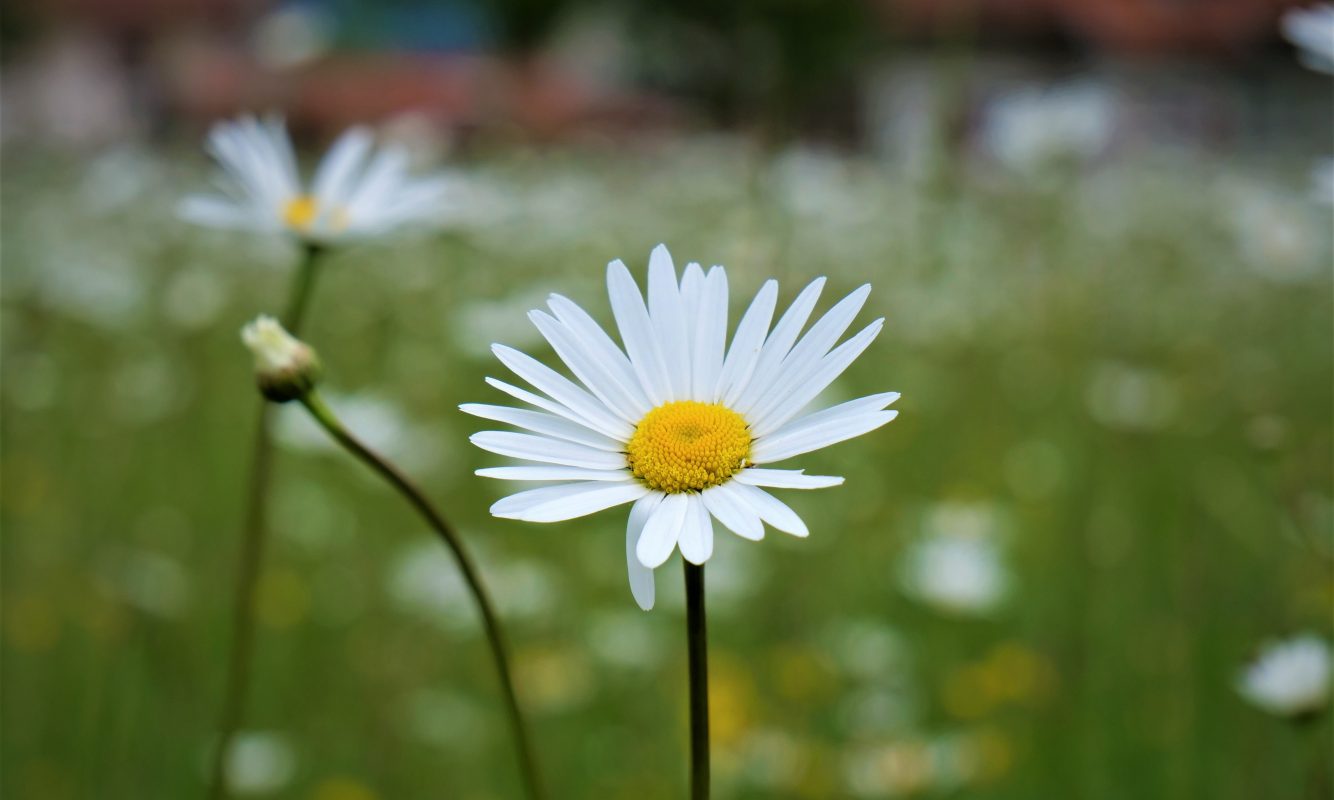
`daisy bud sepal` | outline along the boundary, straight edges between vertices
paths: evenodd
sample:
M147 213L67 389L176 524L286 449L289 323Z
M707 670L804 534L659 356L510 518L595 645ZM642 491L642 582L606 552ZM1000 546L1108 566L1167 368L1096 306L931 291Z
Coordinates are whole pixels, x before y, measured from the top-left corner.
M315 388L322 376L322 366L318 356L310 346L293 336L273 316L261 315L241 329L241 339L255 356L255 372L257 385L265 398L276 403L283 403L302 398Z

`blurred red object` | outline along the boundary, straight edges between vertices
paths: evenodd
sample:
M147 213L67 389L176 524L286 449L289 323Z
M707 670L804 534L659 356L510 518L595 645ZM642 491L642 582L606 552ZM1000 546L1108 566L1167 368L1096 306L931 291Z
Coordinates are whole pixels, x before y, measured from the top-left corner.
M651 95L593 85L554 65L536 60L524 62L479 55L419 55L395 53L341 54L287 71L266 70L243 51L203 42L179 43L170 49L161 73L170 77L168 100L173 108L199 121L209 121L247 111L281 110L293 128L325 136L353 124L383 121L410 111L445 130L509 127L537 138L554 138L590 128L608 132L669 127L678 123L680 114L672 104Z
M1185 50L1201 52L1232 50L1273 37L1277 21L1283 10L1299 4L1291 0L1104 0L1051 0L1071 33L1110 49L1127 52L1154 54Z
M27 14L54 22L89 27L118 35L139 35L160 32L184 25L242 25L257 13L272 5L268 0L41 0L27 10Z
M908 33L931 36L976 35L985 38L1032 38L1056 33L1114 51L1148 54L1188 51L1201 52L1226 51L1274 37L1278 18L1284 10L1301 4L1295 0L951 0L869 0L895 28Z

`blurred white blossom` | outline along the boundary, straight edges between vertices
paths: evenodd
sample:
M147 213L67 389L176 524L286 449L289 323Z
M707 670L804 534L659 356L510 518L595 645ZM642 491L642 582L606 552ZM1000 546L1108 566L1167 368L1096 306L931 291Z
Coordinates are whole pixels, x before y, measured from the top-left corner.
M1281 26L1284 36L1298 48L1300 60L1310 69L1326 73L1334 73L1334 5L1323 3L1309 8L1292 8L1283 15Z
M930 538L918 544L909 554L904 582L907 590L923 601L949 611L971 614L983 614L993 609L1003 597L1008 581L996 544L990 540L955 536Z
M225 772L227 784L233 793L247 795L272 794L286 787L294 776L296 769L296 755L287 735L270 731L248 731L239 733L232 741L225 760Z
M1277 282L1300 282L1318 276L1327 269L1324 247L1328 225L1322 217L1327 214L1312 208L1302 197L1282 193L1251 181L1237 181L1223 187L1227 209L1239 252L1246 264L1258 275Z
M904 591L920 600L945 611L970 615L984 615L996 608L1004 598L1009 586L1009 579L996 534L998 523L993 509L983 504L950 503L934 508L925 519L925 536L910 547L902 563L900 578Z
M1106 88L1090 82L1079 82L1045 88L1023 88L1000 96L990 105L983 131L988 150L1006 166L1023 172L1033 171L1060 161L1085 161L1100 155L1111 141L1115 116L1113 97Z
M1268 643L1257 659L1244 669L1238 680L1238 691L1247 699L1261 709L1279 716L1297 716L1322 710L1329 700L1331 672L1331 653L1328 643L1314 634L1305 634L1288 640Z
M277 70L290 69L312 62L328 51L334 31L333 21L318 9L309 5L292 4L277 8L263 15L256 23L252 36L252 45L256 58L263 66Z
M325 243L378 236L410 227L439 227L470 211L467 185L457 175L441 173L419 178L409 173L409 155L397 146L376 147L372 133L362 126L347 130L334 142L307 186L299 177L295 153L283 122L275 116L262 121L247 115L237 120L219 123L209 131L207 149L223 170L211 193L189 195L180 202L178 211L183 219L208 227L264 233L285 233L308 242Z

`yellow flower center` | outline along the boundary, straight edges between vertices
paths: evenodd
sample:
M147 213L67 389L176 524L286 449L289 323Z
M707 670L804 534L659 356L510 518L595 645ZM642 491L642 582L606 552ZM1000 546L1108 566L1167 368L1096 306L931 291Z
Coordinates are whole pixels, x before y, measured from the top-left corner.
M632 474L651 489L671 493L699 491L724 483L746 466L752 440L747 424L741 415L723 405L686 401L668 402L652 410L639 423L627 446L627 461Z
M305 231L309 229L317 216L318 208L315 197L304 193L295 197L287 202L282 213L283 222L288 227L298 231Z

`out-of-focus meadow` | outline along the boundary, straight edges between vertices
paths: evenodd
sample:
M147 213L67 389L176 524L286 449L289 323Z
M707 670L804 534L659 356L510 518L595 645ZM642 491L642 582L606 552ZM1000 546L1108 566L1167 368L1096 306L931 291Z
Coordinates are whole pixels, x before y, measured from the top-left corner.
M866 317L886 316L886 331L827 398L901 390L900 418L880 431L807 457L810 472L847 475L839 489L783 495L812 525L807 541L772 533L759 545L721 534L707 572L716 796L742 798L1318 798L1330 774L1330 717L1297 727L1246 704L1237 675L1264 641L1307 630L1329 638L1334 587L1331 408L1334 404L1330 207L1308 191L1308 168L1330 141L1330 87L1274 43L1241 61L1096 63L1042 95L1020 76L988 83L998 59L952 40L863 71L862 125L854 136L808 135L809 126L659 124L651 131L529 136L503 125L453 142L416 117L390 131L465 180L469 201L442 231L340 249L327 260L304 335L325 358L327 395L352 428L404 466L459 525L495 591L554 798L676 798L685 793L684 615L677 557L658 572L659 608L641 613L626 590L622 512L542 527L490 518L486 509L506 488L471 474L498 461L466 443L481 424L456 410L460 402L500 400L482 377L504 374L487 349L496 340L550 358L524 313L558 290L608 324L604 264L621 257L639 274L658 241L682 259L725 264L737 300L775 275L785 303L812 277L828 275L831 297L872 282ZM3 582L0 794L14 799L199 797L222 694L249 443L258 401L237 329L257 313L280 311L297 249L279 240L194 229L174 216L178 198L205 185L211 168L198 145L205 117L182 117L157 134L139 122L96 144L7 132L0 206L3 241ZM259 629L250 711L231 768L237 795L340 800L517 797L518 786L494 677L471 604L448 557L408 509L293 409L281 410L271 538L256 598ZM307 116L306 156L329 136Z

